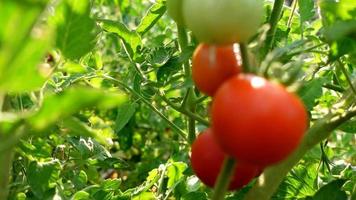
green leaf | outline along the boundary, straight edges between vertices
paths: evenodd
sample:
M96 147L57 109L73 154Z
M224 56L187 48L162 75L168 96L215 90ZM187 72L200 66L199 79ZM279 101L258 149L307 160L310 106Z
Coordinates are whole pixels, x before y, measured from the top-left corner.
M170 164L167 169L168 182L167 187L170 188L174 187L183 177L183 173L187 167L187 164L182 162L174 162Z
M0 91L11 92L23 92L36 89L42 86L46 78L47 73L41 74L41 67L39 64L51 44L52 33L51 28L44 25L36 26L35 25L41 14L44 10L46 5L46 1L38 2L40 1L23 3L16 1L5 0L0 3L0 23L2 28L0 30Z
M356 20L349 20L345 21L339 21L332 25L333 26L326 27L323 33L324 33L325 38L329 41L336 41L342 39L343 39L343 37L351 36L356 34Z
M350 120L346 122L341 126L340 125L339 129L347 133L351 133L356 134L356 119L352 119L354 120Z
M315 16L315 11L314 7L315 1L313 0L298 0L299 9L300 17L301 24L305 22L306 21L310 20L311 18Z
M308 196L313 195L315 191L314 184L315 178L317 177L318 169L318 164L312 164L308 165L307 163L303 163L293 168L293 170L289 173L280 186L277 193L275 194L273 199L297 199L304 198Z
M81 170L80 169L79 173L75 171L72 178L73 178L72 181L74 185L75 185L77 189L80 188L80 189L85 187L88 181L88 177L85 171Z
M70 118L66 118L63 120L62 127L67 129L68 133L71 135L80 136L91 137L95 139L102 144L105 144L107 141L105 137L89 127L78 119L74 117L68 117Z
M192 192L185 194L182 198L182 200L207 200L208 198L207 194L205 192L201 192L197 191L198 192Z
M309 111L311 111L316 104L316 100L322 96L322 90L323 80L321 79L314 79L306 83L302 87L298 92L298 93L301 98Z
M138 47L142 46L142 43L141 38L137 32L135 31L130 30L122 23L116 21L108 20L98 20L100 23L100 25L105 31L116 34L119 38L123 40L125 47L129 54L131 58L133 58L136 52Z
M313 200L347 200L347 196L346 192L341 190L342 187L345 182L345 180L343 180L339 179L341 180L336 180L331 182L324 186L316 193L312 199Z
M86 200L90 199L90 194L84 191L80 191L76 193L75 193L71 199L72 200Z
M158 2L151 7L146 14L142 19L136 30L139 34L143 35L144 34L155 25L155 24L162 16L165 12L166 11L166 7L163 1L159 2Z
M57 122L76 113L82 109L95 106L100 109L106 109L114 107L122 104L126 99L124 95L120 93L114 92L107 92L99 90L88 88L71 88L61 93L56 95L52 95L45 98L42 107L33 116L28 119L29 124L36 130L40 131Z
M121 180L117 179L107 179L109 180L105 180L101 185L101 187L102 187L104 191L118 191L121 184Z
M38 162L35 161L31 162L27 170L27 179L32 191L35 195L37 197L40 199L44 199L45 196L47 192L51 189L56 187L56 182L59 178L61 167L60 163L58 161L44 162Z
M64 0L61 4L57 9L56 15L54 19L54 22L57 27L57 37L56 42L57 46L65 57L72 60L80 59L83 56L88 53L93 49L95 45L98 32L96 28L95 21L90 18L90 1L74 0Z
M115 132L117 133L123 129L121 128L125 128L124 127L129 121L133 116L136 111L136 107L138 106L134 103L129 103L129 102L124 104L118 108L117 117L115 123Z

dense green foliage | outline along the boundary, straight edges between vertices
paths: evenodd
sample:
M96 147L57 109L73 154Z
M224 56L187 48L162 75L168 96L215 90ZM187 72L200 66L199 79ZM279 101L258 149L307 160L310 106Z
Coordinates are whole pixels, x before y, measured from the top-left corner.
M75 200L168 199L196 200L207 199L213 191L202 184L193 173L189 161L190 145L198 133L208 127L210 98L197 91L191 78L190 59L198 42L190 31L176 25L166 14L166 2L162 0L151 1L135 0L0 0L0 200L18 200L71 199ZM241 190L228 193L226 198L230 200L249 199L262 199L260 195L274 199L343 200L356 198L356 77L356 0L321 0L317 3L310 0L295 0L291 6L283 5L283 1L277 0L273 3L265 0L263 24L248 45L249 57L253 72L283 84L300 96L307 108L310 116L310 129L298 152L278 166L271 166L260 178ZM266 186L257 185L262 179L266 182ZM278 2L282 10L278 11Z

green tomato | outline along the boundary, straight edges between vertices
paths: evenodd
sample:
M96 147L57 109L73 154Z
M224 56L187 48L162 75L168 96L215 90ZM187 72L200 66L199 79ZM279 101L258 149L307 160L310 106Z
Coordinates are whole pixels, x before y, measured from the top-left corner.
M184 0L183 7L183 16L186 26L190 29L200 42L215 44L226 44L238 42L246 42L256 33L262 21L263 13L263 0Z
M167 0L166 4L167 6L167 10L168 14L171 18L175 20L178 25L183 25L184 23L184 22L182 14L182 8L183 0Z

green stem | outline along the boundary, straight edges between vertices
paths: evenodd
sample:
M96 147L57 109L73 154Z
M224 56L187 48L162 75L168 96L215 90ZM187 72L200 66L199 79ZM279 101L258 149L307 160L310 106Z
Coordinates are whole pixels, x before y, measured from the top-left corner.
M195 113L192 112L188 110L183 107L180 106L173 103L168 99L167 98L164 94L159 94L159 97L172 108L178 112L187 116L194 119L195 120L201 123L206 126L208 126L210 125L209 121L200 116Z
M6 200L8 196L9 189L8 187L10 176L10 170L12 162L13 156L13 149L9 149L6 151L1 153L0 156L0 161L1 165L0 172L0 199L2 200Z
M5 98L5 93L0 92L0 111L1 113L4 104Z
M346 78L347 82L349 85L353 93L356 95L356 89L353 84L352 81L351 76L350 78L349 74L343 64L339 59L338 61L338 65L340 68L342 72Z
M240 43L240 51L242 60L242 64L243 72L246 73L252 72L252 71L249 60L248 51L247 45L244 43Z
M182 26L178 25L177 30L178 28L178 39L181 52L183 52L188 46L188 37L186 29ZM183 64L186 80L192 79L191 78L191 71L189 63L189 61Z
M196 137L196 121L194 118L190 117L188 117L188 140L190 143L191 144L195 141ZM187 106L188 106L187 108L191 113L195 113L196 111L196 106L195 102L196 100L196 96L193 90L193 88L190 88L188 92L189 92L189 98Z
M269 22L270 26L270 29L267 34L266 43L266 51L265 56L273 47L274 40L275 38L275 34L277 29L277 25L281 15L283 9L284 1L285 0L275 0L274 3L273 9L271 14Z
M181 52L183 52L188 46L188 37L187 32L183 26L178 25L177 30L178 28L178 38ZM188 106L186 108L190 113L194 114L196 110L196 106L195 102L196 98L194 91L194 87L192 86L190 87L189 87L187 91L188 99L186 106ZM192 144L196 137L195 129L196 127L196 120L194 117L188 116L188 141ZM191 76L191 71L189 61L187 61L187 62L183 64L185 74L185 78L186 80L190 80L192 75Z
M224 161L222 169L220 172L219 176L215 185L214 192L212 198L212 200L224 200L225 194L228 189L231 178L233 175L236 164L236 160L230 157L226 157Z
M292 28L291 27L293 17L294 17L297 5L297 0L293 0L291 7L292 7L291 13L288 20L287 25L288 29Z
M256 185L251 189L245 197L244 200L266 200L270 199L273 194L278 188L280 184L288 173L311 148L318 144L322 141L329 137L331 132L336 129L336 128L356 115L356 106L340 116L338 113L334 114L330 114L314 123L314 125L307 131L306 135L298 149L290 156L284 161L274 166L267 168L257 181Z
M187 134L175 124L170 120L153 105L152 102L150 102L148 101L134 90L125 84L119 81L114 78L107 75L103 75L102 77L108 80L109 80L113 81L117 83L122 87L135 96L141 101L149 107L165 121L172 129L176 130L179 135L180 136L184 139L187 140L186 136Z

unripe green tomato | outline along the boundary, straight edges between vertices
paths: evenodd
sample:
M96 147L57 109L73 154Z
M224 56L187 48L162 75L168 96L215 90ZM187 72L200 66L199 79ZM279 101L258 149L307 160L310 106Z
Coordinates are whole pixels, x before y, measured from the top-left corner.
M183 0L167 0L166 2L168 15L173 19L175 20L177 24L182 25L184 24L184 22L182 14L182 10Z
M201 42L213 44L226 44L238 42L246 42L256 33L262 21L263 13L263 0L184 0L182 12L185 24L193 33L198 39Z

